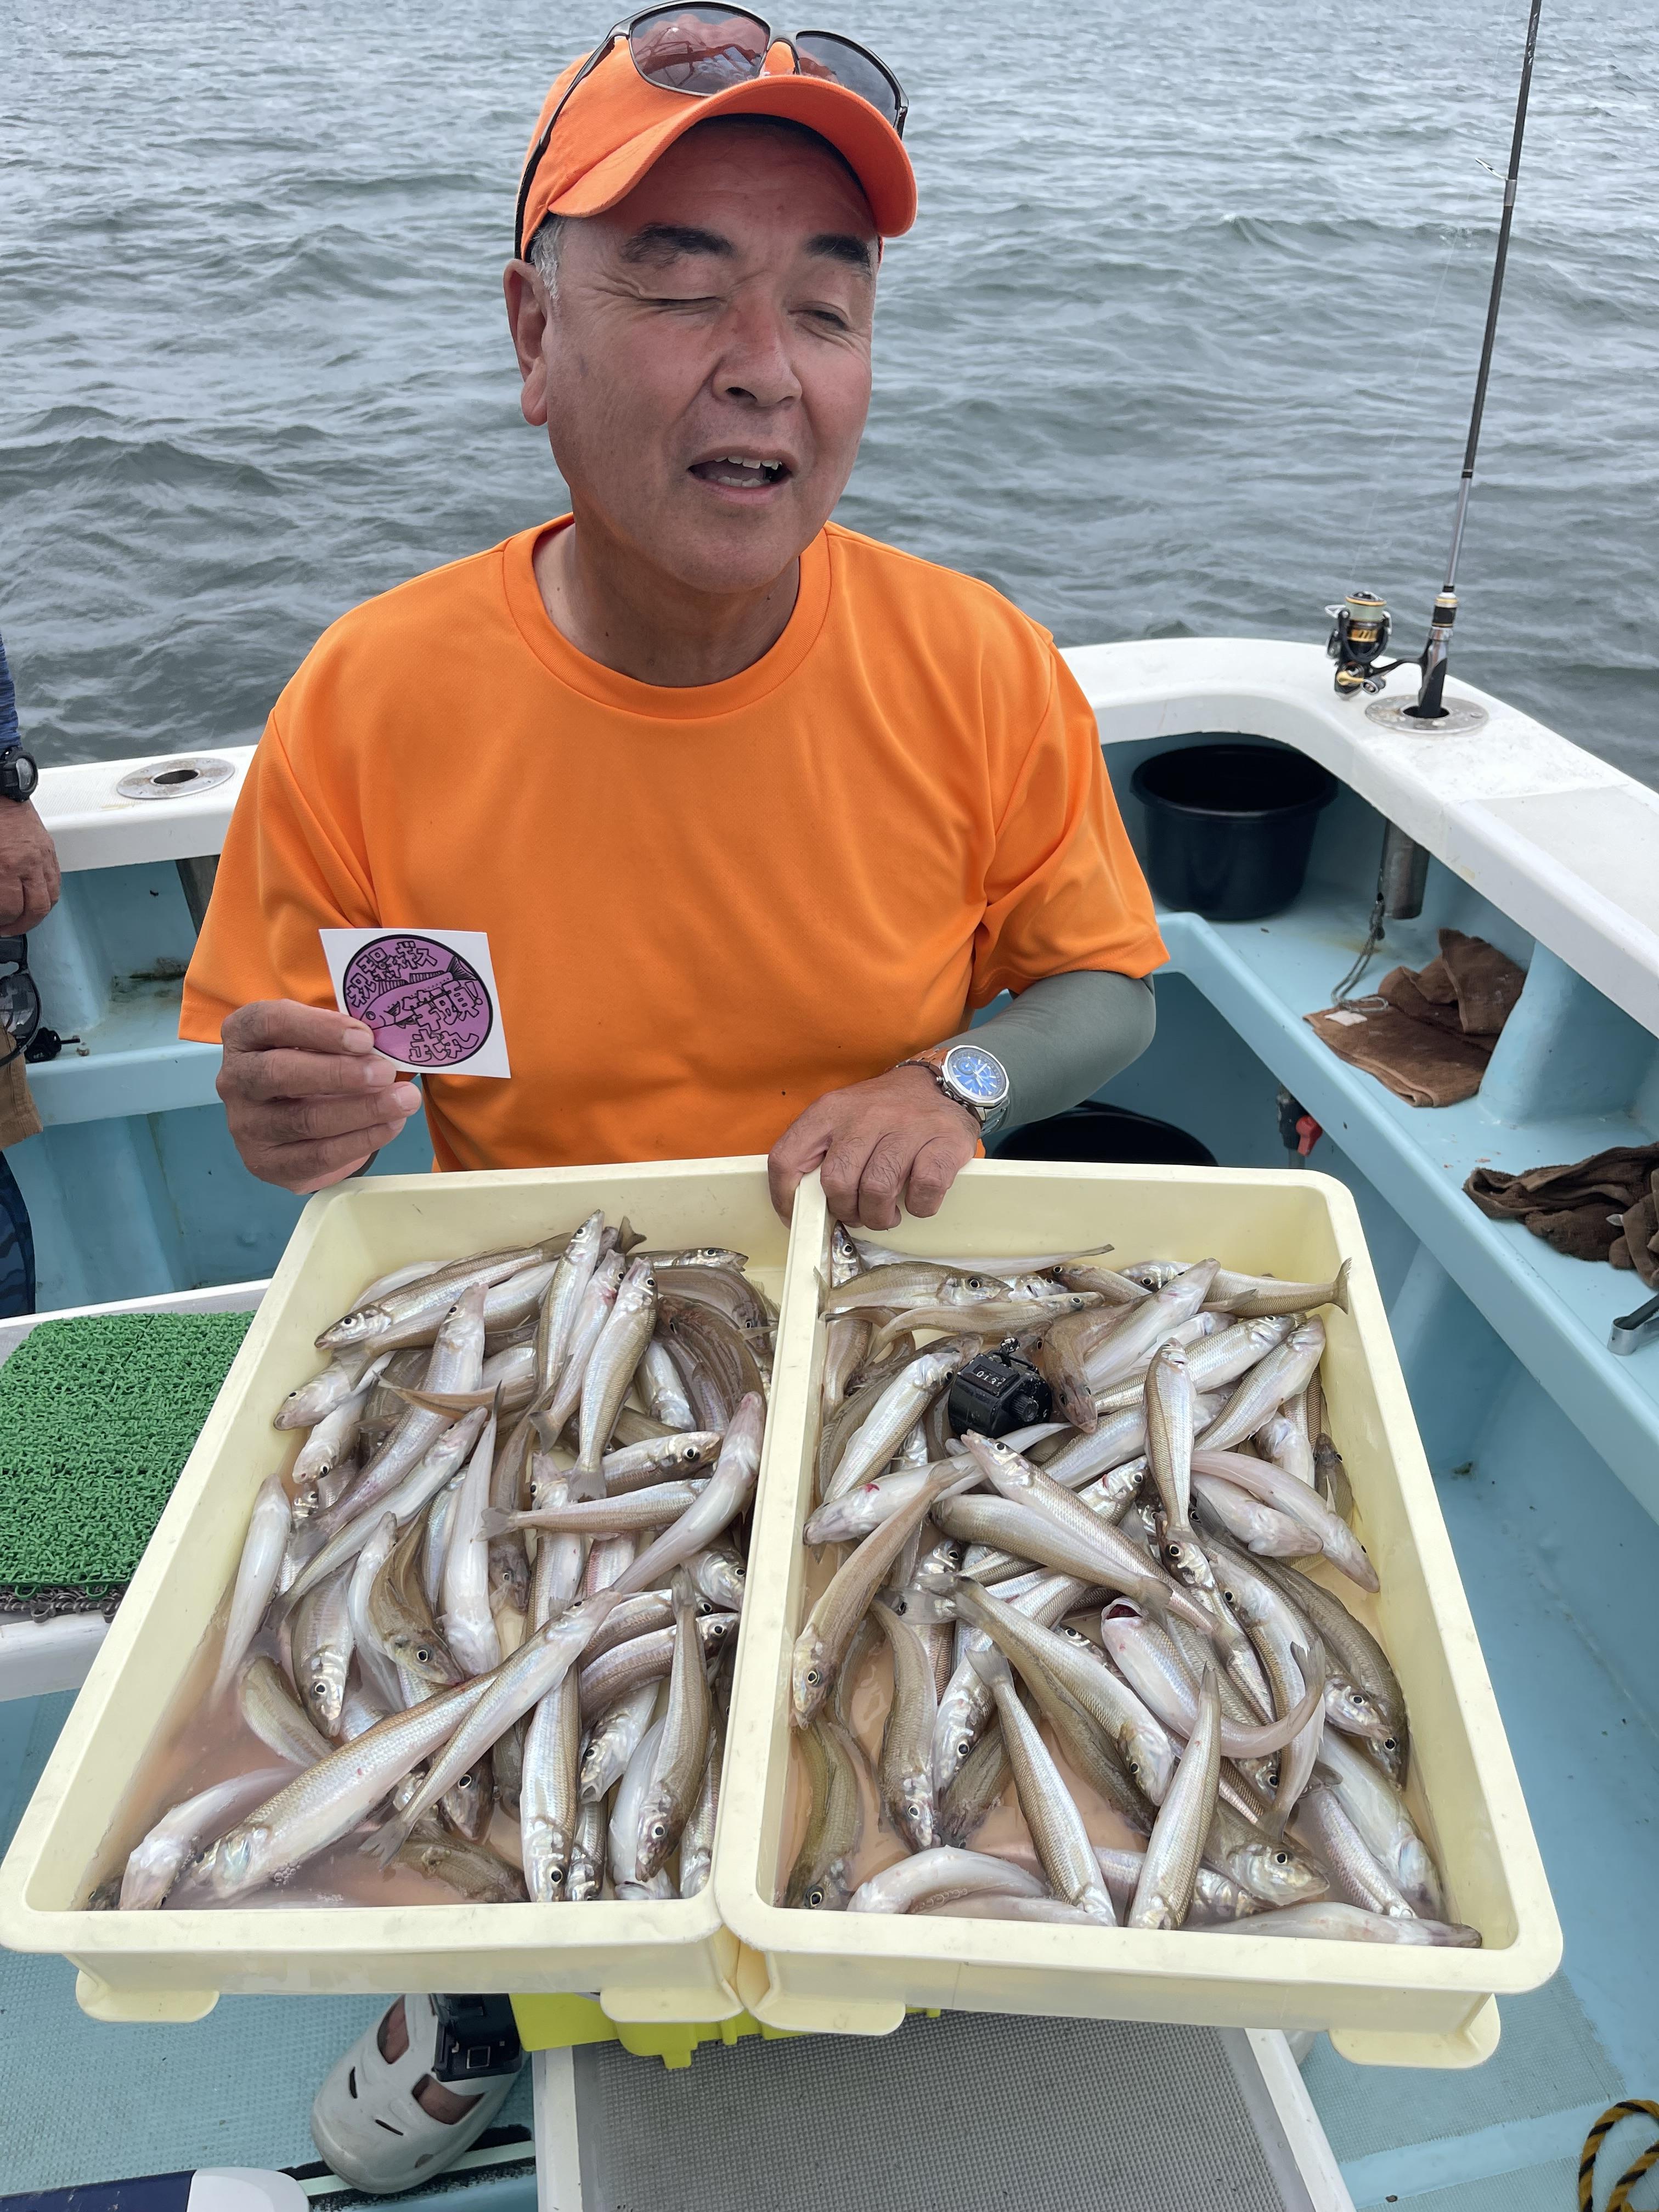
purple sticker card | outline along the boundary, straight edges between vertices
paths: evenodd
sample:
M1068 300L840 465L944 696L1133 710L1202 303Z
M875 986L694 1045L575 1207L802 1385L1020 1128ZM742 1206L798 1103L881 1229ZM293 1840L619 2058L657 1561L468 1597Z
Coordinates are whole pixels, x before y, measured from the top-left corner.
M324 929L319 933L340 1010L371 1028L379 1049L398 1065L418 1073L464 1073L471 1075L507 1077L510 1073L487 935L480 932L384 929Z

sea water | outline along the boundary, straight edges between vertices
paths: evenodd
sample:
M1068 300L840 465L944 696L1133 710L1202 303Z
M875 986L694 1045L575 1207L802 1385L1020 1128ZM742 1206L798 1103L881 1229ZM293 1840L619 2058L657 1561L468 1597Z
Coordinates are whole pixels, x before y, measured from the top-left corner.
M991 580L1070 642L1194 634L1323 639L1325 604L1363 583L1392 599L1411 651L1442 574L1492 263L1505 164L1527 0L1400 0L1382 16L1334 0L1034 2L846 0L827 20L885 55L908 91L922 215L884 266L872 422L841 516L848 524ZM544 86L612 18L567 0L299 0L276 9L234 0L10 0L0 33L0 612L28 735L47 763L249 742L320 629L356 601L561 508L544 437L523 425L499 292L520 160ZM1659 15L1547 0L1496 368L1467 542L1455 667L1634 774L1658 785L1659 290L1653 279L1659 185Z

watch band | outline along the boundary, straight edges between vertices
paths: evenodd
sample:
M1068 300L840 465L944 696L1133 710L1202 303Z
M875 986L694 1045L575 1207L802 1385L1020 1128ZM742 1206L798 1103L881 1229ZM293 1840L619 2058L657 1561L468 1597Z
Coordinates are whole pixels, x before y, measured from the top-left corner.
M924 1053L910 1055L895 1065L899 1067L914 1066L927 1068L943 1095L973 1115L982 1133L998 1126L1006 1113L1006 1100L984 1107L963 1093L945 1077L945 1062L954 1046L948 1044L935 1047Z

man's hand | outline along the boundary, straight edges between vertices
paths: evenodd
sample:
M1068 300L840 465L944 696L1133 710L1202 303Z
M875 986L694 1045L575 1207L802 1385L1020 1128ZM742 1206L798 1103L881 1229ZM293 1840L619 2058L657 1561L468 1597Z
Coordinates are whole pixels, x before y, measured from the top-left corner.
M0 935L21 935L33 929L44 920L59 898L60 874L53 842L31 801L15 802L0 799Z
M254 1003L234 1011L222 1024L223 1060L216 1086L227 1109L230 1133L244 1164L253 1176L297 1194L313 1192L344 1180L397 1136L422 1101L414 1084L398 1080L394 1064L375 1050L368 1027L337 1012L277 1000Z
M827 1093L803 1112L775 1144L768 1160L770 1193L776 1211L787 1221L799 1180L818 1168L830 1213L850 1225L887 1231L898 1224L901 1202L912 1216L931 1216L938 1211L962 1166L974 1156L979 1141L979 1125L971 1112L945 1097L927 1069L915 1066L895 1068L873 1079Z

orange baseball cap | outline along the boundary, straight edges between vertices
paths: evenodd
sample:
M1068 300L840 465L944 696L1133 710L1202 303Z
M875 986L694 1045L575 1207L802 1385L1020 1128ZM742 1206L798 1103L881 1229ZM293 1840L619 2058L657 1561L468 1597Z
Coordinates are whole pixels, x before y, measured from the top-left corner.
M879 235L894 237L910 228L917 211L915 174L898 132L868 100L831 80L797 74L790 47L780 40L771 45L758 76L702 97L648 83L635 68L625 39L619 38L572 94L530 179L519 237L526 246L546 215L583 216L599 214L621 201L669 146L695 125L722 115L774 116L810 127L843 155L864 187ZM584 55L556 78L542 106L526 157L534 153L561 99L586 61Z

